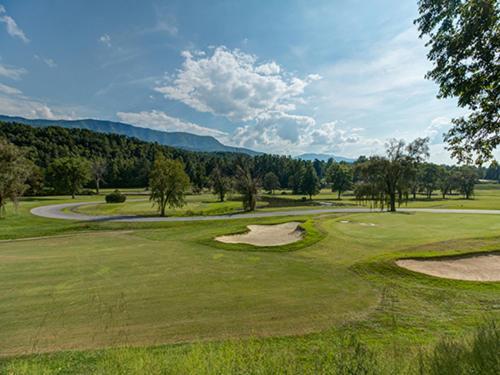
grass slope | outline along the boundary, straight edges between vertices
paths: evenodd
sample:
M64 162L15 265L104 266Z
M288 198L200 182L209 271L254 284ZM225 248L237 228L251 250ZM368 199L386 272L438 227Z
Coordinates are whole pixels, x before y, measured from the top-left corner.
M498 251L500 247L500 222L496 216L480 215L402 214L379 213L323 216L307 222L307 217L292 219L305 221L317 230L315 241L287 252L263 251L229 251L214 245L211 239L217 235L241 231L250 223L266 224L280 222L287 218L190 223L82 223L35 218L27 213L32 206L62 201L66 198L52 198L46 201L23 201L17 215L10 215L0 223L0 238L17 238L52 235L42 239L0 242L0 354L10 357L0 361L0 372L13 373L227 373L255 372L268 373L319 373L338 359L342 342L354 334L379 354L385 372L402 373L409 360L418 354L418 347L435 342L442 334L460 338L485 318L496 320L500 318L499 300L500 284L445 280L417 274L395 266L394 260L401 257L449 255L480 251ZM69 349L78 351L49 354L33 354ZM368 354L365 365L374 368ZM171 345L179 342L198 342L193 344ZM29 357L11 357L23 353Z

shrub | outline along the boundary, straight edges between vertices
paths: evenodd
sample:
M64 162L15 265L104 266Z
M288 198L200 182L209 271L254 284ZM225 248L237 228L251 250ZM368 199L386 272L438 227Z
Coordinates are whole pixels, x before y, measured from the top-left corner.
M84 189L79 192L79 195L85 195L89 196L91 195L95 195L95 192L93 190L89 189Z
M422 355L420 359L420 366L419 372L432 375L451 374L457 375L462 374L478 374L491 375L500 373L500 358L498 354L500 351L500 330L494 321L485 323L476 330L472 340L452 341L447 339L440 341L430 353Z
M126 198L127 197L118 190L115 190L115 191L105 196L105 199L107 203L121 203L125 202Z

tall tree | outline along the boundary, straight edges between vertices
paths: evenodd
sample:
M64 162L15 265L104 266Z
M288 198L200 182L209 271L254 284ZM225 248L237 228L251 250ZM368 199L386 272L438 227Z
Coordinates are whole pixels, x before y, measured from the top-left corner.
M305 172L305 167L303 162L300 159L298 162L294 163L290 166L289 172L288 183L288 187L292 189L292 194L300 194L302 191L302 183Z
M189 177L184 170L184 166L181 161L177 160L166 159L160 152L155 160L150 175L149 185L151 190L150 200L154 202L158 207L161 217L165 216L165 210L167 205L171 208L181 207L185 205L185 192L188 190L190 183Z
M433 191L437 189L439 181L440 175L440 170L438 165L430 163L426 163L422 165L421 171L421 185L426 194L428 199L431 199Z
M421 37L429 37L427 44L430 48L428 58L435 66L426 76L437 82L440 89L438 98L457 97L459 106L468 109L469 115L453 119L453 126L445 137L453 156L462 162L471 162L475 155L476 163L480 164L492 158L492 152L500 142L500 9L498 0L419 0L418 4L420 17L414 21L418 26Z
M473 167L469 166L461 166L458 172L459 184L459 188L460 192L464 195L466 199L470 199L474 194L474 189L475 185L478 181L477 171Z
M22 195L28 187L26 183L33 169L33 165L32 162L25 158L24 154L15 146L0 138L0 217L5 216L5 206L8 199L17 205L18 197Z
M48 173L49 179L58 192L66 193L70 193L74 200L76 194L90 178L90 165L88 160L78 157L65 157L56 159L48 166Z
M231 179L223 174L221 167L218 164L213 170L211 174L211 184L213 193L219 197L219 202L224 202L226 194L230 191L231 187Z
M386 145L386 157L372 157L367 161L359 166L363 177L362 181L355 191L356 197L359 199L369 200L370 199L378 201L383 209L385 203L389 203L389 209L392 213L396 211L396 202L406 196L398 193L403 185L402 183L406 177L407 172L413 168L416 163L421 162L424 158L429 156L428 142L428 138L419 138L406 146L405 141L392 139Z
M280 184L278 176L274 173L273 172L270 172L266 173L263 179L262 186L265 190L272 194L273 194L275 189L279 189L280 188Z
M316 173L316 171L312 163L307 163L303 177L301 187L301 191L309 196L310 200L312 200L312 196L318 194L320 191L320 181Z
M340 199L342 193L346 191L352 187L353 175L353 171L351 167L344 163L337 163L333 162L327 169L326 176L327 182L331 183L332 192L337 191L338 193L338 199Z
M441 193L443 199L445 199L447 194L451 193L453 187L452 183L451 172L447 169L444 167L440 167L439 170L438 187Z
M236 167L236 172L235 187L238 192L242 195L242 199L243 205L245 211L254 211L256 207L257 198L258 190L258 180L254 176L251 169L251 166L244 162L243 163L239 162L241 163Z
M485 176L485 178L491 180L500 181L500 166L496 160L493 160L490 164L486 171Z
M104 176L106 172L106 162L103 158L100 158L92 160L91 165L91 173L94 180L96 189L96 193L99 194L100 192L100 183L104 182Z

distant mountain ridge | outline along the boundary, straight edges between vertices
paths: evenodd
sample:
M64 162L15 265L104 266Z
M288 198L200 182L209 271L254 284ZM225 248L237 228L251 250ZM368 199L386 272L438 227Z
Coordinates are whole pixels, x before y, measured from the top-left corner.
M211 152L225 152L242 153L250 155L257 155L262 153L253 150L242 148L226 146L212 136L202 136L190 133L182 132L167 132L134 126L129 124L118 122L91 119L69 120L28 119L21 117L13 117L4 115L0 115L0 121L9 122L15 122L36 127L60 126L66 128L72 128L85 129L102 133L108 133L123 135L136 138L143 141L152 142L156 142L162 145L180 148L192 151Z
M332 158L337 162L341 162L341 161L349 163L353 163L356 159L349 158L341 156L339 156L331 154L309 153L305 153L294 157L297 159L300 159L308 161L312 161L316 159L317 159L321 161L327 161L331 158Z

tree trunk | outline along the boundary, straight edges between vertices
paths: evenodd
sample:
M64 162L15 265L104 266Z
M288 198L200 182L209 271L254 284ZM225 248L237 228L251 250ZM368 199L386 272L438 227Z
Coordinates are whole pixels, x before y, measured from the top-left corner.
M394 193L390 193L390 212L396 212L396 194Z
M98 196L100 193L99 179L96 179L96 192Z
M341 198L341 192L339 189L338 194L338 200L342 199Z
M163 217L165 216L165 212L166 200L165 198L161 198L160 203L160 216Z
M75 190L72 190L72 199L75 199Z

